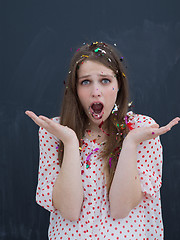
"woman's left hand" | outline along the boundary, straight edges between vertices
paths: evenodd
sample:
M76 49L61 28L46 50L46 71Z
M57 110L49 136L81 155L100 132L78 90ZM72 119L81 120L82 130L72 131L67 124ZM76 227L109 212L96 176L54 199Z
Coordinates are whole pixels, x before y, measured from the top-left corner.
M134 142L137 145L146 140L149 140L157 137L171 130L172 127L177 124L180 120L180 118L178 117L176 117L165 126L159 128L159 126L158 124L154 124L150 126L146 127L142 127L131 130L127 135L125 139L127 140L127 139Z

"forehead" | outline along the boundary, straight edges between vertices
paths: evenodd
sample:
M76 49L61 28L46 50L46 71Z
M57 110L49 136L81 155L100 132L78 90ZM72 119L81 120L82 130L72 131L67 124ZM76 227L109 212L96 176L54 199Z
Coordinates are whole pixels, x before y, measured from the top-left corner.
M99 62L88 60L85 61L79 65L79 68L77 74L78 72L78 77L81 77L85 75L103 74L107 74L114 75L114 72L112 70L101 63Z

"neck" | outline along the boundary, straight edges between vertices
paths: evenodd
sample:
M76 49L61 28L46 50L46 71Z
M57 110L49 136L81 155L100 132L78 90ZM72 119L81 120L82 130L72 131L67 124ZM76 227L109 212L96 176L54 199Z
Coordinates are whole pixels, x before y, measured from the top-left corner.
M104 133L106 132L105 129L106 129L104 124L103 124L100 129L99 125L92 124L88 124L86 128L85 133L84 135L87 139L92 140L96 139L96 142L101 142L106 140L107 135Z

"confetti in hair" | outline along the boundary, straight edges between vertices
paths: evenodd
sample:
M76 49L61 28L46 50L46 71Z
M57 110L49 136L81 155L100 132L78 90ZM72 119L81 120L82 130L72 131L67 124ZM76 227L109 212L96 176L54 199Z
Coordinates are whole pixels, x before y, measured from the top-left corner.
M116 102L112 111L112 115L113 113L118 111L118 107L120 107L116 105Z
M134 129L133 125L135 124L133 123L128 123L128 119L127 121L128 118L126 114L125 118L125 122L128 127L130 130Z
M101 128L104 122L102 121L98 127Z
M111 169L111 162L112 158L113 157L109 158L109 165Z
M106 134L107 136L111 136L109 134L105 132L102 128L102 126L104 122L102 121L98 127L100 128L102 132Z
M90 56L86 55L82 55L81 57L89 58L88 57Z
M95 52L99 52L100 51L105 54L106 52L106 51L100 48L98 48L93 51Z
M133 102L132 100L129 104L128 102L128 107L131 107Z
M122 72L123 77L125 77L127 76L123 73L125 72Z

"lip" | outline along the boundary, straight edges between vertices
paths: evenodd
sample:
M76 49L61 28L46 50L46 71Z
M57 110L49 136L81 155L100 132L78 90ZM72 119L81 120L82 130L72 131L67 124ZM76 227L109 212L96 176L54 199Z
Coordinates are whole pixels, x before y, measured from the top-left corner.
M104 104L100 101L94 101L94 103L93 101L89 107L89 113L94 119L98 120L102 118L104 114ZM102 104L103 107L101 113L100 114L96 114L91 107L92 107L93 103L94 105L95 103L99 103Z
M91 107L93 106L91 105L98 103L102 104L102 105L104 109L104 104L100 101L95 101L91 103L90 106Z

